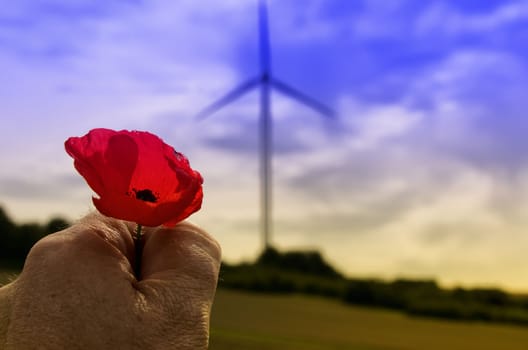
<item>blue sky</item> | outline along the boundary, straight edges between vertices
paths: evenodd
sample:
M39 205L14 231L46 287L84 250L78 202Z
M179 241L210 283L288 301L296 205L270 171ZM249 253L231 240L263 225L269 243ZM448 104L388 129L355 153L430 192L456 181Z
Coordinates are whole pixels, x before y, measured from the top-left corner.
M274 243L281 249L317 247L343 271L351 275L388 277L433 277L447 285L497 285L527 292L528 202L528 122L526 117L528 82L528 5L525 1L315 0L271 0L269 8L273 74L336 109L339 117L332 122L281 95L273 94L274 132ZM252 0L199 1L96 1L21 0L4 2L0 8L0 124L0 202L16 220L44 220L57 213L75 220L91 209L90 190L76 173L62 146L68 136L81 135L95 127L148 130L158 134L189 157L193 166L203 173L205 180L205 208L191 219L219 238L227 261L253 258L260 249L258 222L257 94L250 94L199 124L191 117L222 94L258 72L256 5Z

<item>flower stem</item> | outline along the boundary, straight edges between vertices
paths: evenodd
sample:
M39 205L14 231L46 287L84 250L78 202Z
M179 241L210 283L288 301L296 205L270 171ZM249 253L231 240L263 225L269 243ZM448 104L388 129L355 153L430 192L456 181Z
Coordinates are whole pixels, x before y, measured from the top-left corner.
M142 225L138 224L136 228L135 237L134 235L135 257L134 272L135 276L139 281L141 270L141 262L143 247L142 232Z

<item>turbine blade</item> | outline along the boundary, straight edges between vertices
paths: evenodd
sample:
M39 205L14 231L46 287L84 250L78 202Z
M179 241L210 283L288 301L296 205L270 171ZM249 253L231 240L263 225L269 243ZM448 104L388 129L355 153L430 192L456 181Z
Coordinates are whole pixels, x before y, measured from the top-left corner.
M271 62L270 41L269 37L268 16L267 5L266 0L260 0L258 8L259 12L259 49L260 67L263 74L269 74L271 66Z
M228 104L240 97L248 91L257 86L260 80L259 78L253 78L241 84L237 87L219 99L209 105L194 117L200 120L202 120L206 118Z
M288 96L298 101L328 117L334 118L336 115L335 111L314 99L302 93L294 88L279 80L273 78L271 81L272 85L278 90Z

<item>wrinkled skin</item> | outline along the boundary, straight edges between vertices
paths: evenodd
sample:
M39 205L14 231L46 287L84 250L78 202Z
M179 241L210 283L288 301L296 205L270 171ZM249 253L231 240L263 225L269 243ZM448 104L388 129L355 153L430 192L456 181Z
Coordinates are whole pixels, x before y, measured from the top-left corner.
M92 213L70 228L44 238L33 247L27 258L23 271L17 280L0 289L0 349L181 349L206 349L208 344L209 321L220 265L220 249L216 241L203 231L188 223L181 223L170 229L162 228L144 229L144 248L139 281L133 274L134 249L132 237L134 225Z

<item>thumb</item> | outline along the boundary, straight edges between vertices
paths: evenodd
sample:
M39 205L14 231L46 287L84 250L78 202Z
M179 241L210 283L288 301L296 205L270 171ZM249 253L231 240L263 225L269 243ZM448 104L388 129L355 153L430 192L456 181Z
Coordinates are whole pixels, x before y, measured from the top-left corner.
M201 296L203 301L213 299L218 277L221 259L221 248L214 238L198 227L187 222L183 222L172 228L159 228L147 229L145 233L141 270L142 280L138 282L138 289L143 290L148 296L148 289L157 293L163 292L185 294L186 289L190 297Z
M157 316L149 322L158 324L164 331L165 340L172 344L178 344L176 339L187 339L185 347L180 341L180 349L207 349L210 315L217 282L221 256L220 248L217 242L204 231L189 223L181 223L172 228L161 228L147 229L144 238L141 272L143 279L137 282L136 287L143 297L143 304L148 306L149 314Z

